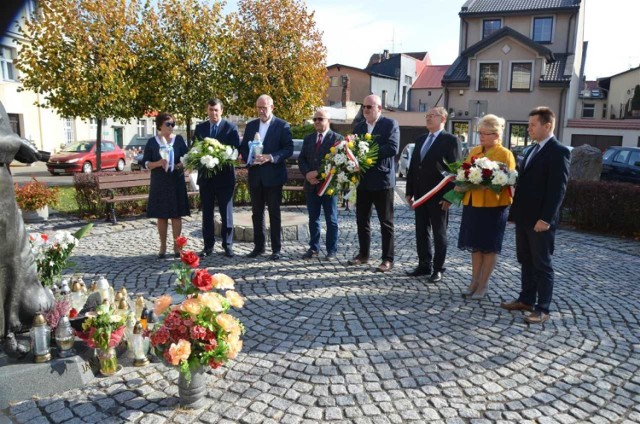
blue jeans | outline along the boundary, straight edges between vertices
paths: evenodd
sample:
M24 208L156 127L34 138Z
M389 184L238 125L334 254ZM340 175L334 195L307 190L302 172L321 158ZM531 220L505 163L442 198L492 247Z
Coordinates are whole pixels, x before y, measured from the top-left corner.
M321 209L323 209L327 227L326 236L326 250L327 254L334 254L337 252L338 230L338 225L337 196L332 196L324 195L320 197L313 191L306 191L306 201L309 217L310 242L309 244L311 249L317 253L320 249L320 236L321 228L320 217Z

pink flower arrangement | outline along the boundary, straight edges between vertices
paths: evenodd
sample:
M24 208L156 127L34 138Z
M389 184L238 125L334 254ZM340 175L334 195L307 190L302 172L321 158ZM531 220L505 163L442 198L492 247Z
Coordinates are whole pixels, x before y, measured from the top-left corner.
M192 258L191 251L182 251L187 244L184 238L176 243L181 251L181 264L174 268L177 276L176 292L186 295L185 301L173 306L171 296L163 295L155 301L154 312L161 317L162 323L156 326L150 336L151 344L159 355L170 365L179 367L180 372L189 380L192 371L201 366L220 367L230 359L235 359L242 348L241 336L245 331L244 327L238 319L227 313L231 307L239 308L243 306L245 300L234 290L234 280L223 274L211 274L205 269L197 269ZM210 291L214 289L226 290L224 295Z

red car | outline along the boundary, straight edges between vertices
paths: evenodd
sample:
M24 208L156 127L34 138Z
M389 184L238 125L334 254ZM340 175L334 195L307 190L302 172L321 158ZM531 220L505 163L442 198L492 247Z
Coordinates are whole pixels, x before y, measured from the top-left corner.
M60 152L51 156L46 165L49 172L53 175L60 173L71 173L78 172L89 173L97 169L95 149L96 142L94 141L83 141L72 143L67 146ZM125 154L115 142L102 140L101 143L101 169L109 169L113 168L117 171L122 171L125 166Z

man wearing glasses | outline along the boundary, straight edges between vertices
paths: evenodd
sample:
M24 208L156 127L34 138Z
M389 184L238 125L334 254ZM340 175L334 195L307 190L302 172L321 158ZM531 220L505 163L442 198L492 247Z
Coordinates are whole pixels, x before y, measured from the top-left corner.
M325 260L331 261L336 259L338 239L338 225L337 194L319 196L317 192L320 181L318 177L322 159L336 142L343 139L343 135L333 132L330 128L330 122L328 113L320 109L315 112L313 119L315 131L305 137L298 160L298 164L301 172L305 177L304 187L309 218L310 239L309 244L309 249L303 254L302 259L309 260L318 257L320 248L320 234L321 230L320 217L321 209L323 210L327 227L326 236L326 253Z
M447 117L447 110L441 107L430 108L425 116L426 126L429 132L421 136L416 142L406 179L406 199L409 205L427 193L439 184L444 178L440 171L446 169L446 163L452 163L460 160L461 153L458 138L444 130ZM450 203L442 199L443 195L453 188L453 182L415 209L416 237L416 243L418 258L418 264L416 268L406 273L410 276L430 275L429 280L435 283L441 281L447 249L447 242L448 210Z
M378 162L364 173L357 188L356 212L359 246L359 253L349 261L349 265L358 265L368 263L370 253L371 233L370 222L372 209L374 205L380 222L382 241L382 261L375 271L380 272L387 272L393 268L394 258L394 221L393 217L394 209L395 168L394 159L398 152L400 135L399 126L396 120L381 116L382 106L380 97L376 95L368 95L363 102L363 112L365 120L356 125L353 133L361 136L368 133L372 135L379 147Z
M246 256L254 258L264 253L266 244L264 216L265 205L269 208L270 232L272 253L270 259L275 261L280 259L281 243L281 213L280 208L282 196L282 188L287 180L285 160L293 154L293 144L290 124L272 114L274 108L273 99L264 93L256 100L256 107L259 119L253 120L247 124L239 150L248 165L248 178L252 209L252 217L254 236L254 249ZM249 141L259 141L261 145L261 150L259 154L249 148Z
M235 170L233 166L228 166L207 177L204 172L198 173L197 181L202 202L202 227L204 243L204 248L200 253L200 257L207 257L213 253L215 240L214 225L214 206L217 199L221 222L221 236L224 255L230 258L234 256L233 249L233 196L235 185ZM240 143L237 126L232 122L222 119L223 107L221 100L212 97L207 104L207 114L210 119L195 126L194 139L201 140L208 137L216 139L223 144L238 148Z

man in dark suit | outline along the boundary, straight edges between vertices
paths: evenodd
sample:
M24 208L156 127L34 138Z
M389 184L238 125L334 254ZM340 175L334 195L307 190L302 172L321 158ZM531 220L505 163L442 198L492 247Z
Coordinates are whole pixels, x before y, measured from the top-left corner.
M398 153L400 133L398 121L381 116L382 106L380 97L376 95L369 95L364 99L362 108L365 119L356 125L353 133L362 136L368 133L372 135L379 147L378 159L375 165L368 169L363 175L357 188L356 212L359 246L359 253L349 261L349 265L359 265L368 263L370 253L371 233L370 222L372 211L372 206L375 206L381 227L382 245L382 263L376 268L376 272L387 272L393 268L394 258L394 208L395 168L394 157Z
M520 169L514 198L510 213L516 227L516 250L517 258L521 265L521 293L515 301L501 303L501 307L510 311L534 311L524 318L527 323L540 324L549 319L549 310L552 297L554 278L551 257L554 250L555 232L559 217L560 208L566 190L570 165L570 151L557 140L553 133L555 125L555 113L547 107L538 107L529 113L528 131L531 138L536 144L527 154Z
M234 167L228 166L209 176L199 171L197 180L202 204L202 227L204 243L204 248L200 253L200 257L210 256L214 250L215 239L214 228L214 211L215 201L217 201L221 220L221 236L224 255L230 258L234 256L233 249L233 196L235 185L235 172ZM201 140L207 137L216 139L226 145L238 148L240 144L239 133L236 125L222 118L223 106L220 99L209 99L207 106L207 112L209 120L196 125L194 136L194 140Z
M326 238L326 253L325 260L335 260L337 251L338 239L338 225L337 194L318 196L317 192L320 183L318 177L322 159L329 151L336 141L342 140L343 136L330 130L330 121L328 113L320 109L315 112L313 119L315 131L304 138L302 148L297 161L301 172L305 177L304 187L309 218L309 226L310 234L309 249L301 257L308 260L318 256L320 248L320 234L321 230L320 217L321 210L323 210L327 227Z
M441 169L446 169L446 163L452 163L460 160L460 145L457 137L443 130L448 116L446 109L439 107L435 107L428 110L425 116L428 133L421 136L416 142L407 174L406 183L406 200L410 205L438 185L445 178L441 173ZM411 276L430 275L429 280L433 282L441 282L447 250L447 241L448 211L450 203L442 199L443 195L453 188L453 184L449 184L424 203L415 209L416 237L416 243L418 258L418 264L416 268L406 273Z
M240 152L247 162L250 162L248 174L249 190L251 198L254 236L254 249L246 256L254 258L264 253L266 243L264 223L264 210L266 204L269 213L271 246L272 250L271 260L280 260L281 242L281 213L280 208L282 196L282 188L287 180L285 160L293 154L293 144L290 124L272 114L274 107L273 100L270 96L263 94L257 99L256 106L259 118L248 123L240 147ZM257 139L261 141L262 151L258 153L254 151L250 158L250 151L249 142Z

